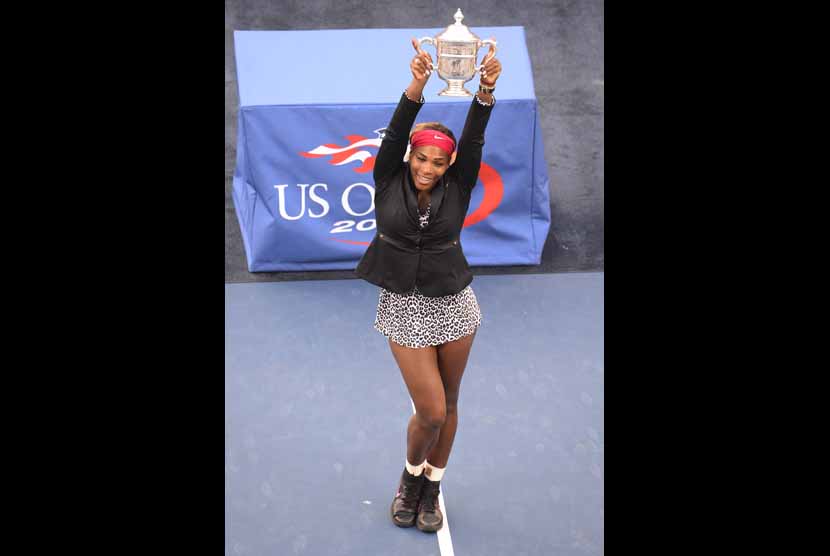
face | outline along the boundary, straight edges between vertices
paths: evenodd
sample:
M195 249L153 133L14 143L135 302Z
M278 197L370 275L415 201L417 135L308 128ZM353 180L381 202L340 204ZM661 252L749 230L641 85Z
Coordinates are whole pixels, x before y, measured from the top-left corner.
M427 191L431 190L446 171L449 165L450 159L446 152L438 147L431 145L418 147L411 152L409 160L413 183L418 191Z

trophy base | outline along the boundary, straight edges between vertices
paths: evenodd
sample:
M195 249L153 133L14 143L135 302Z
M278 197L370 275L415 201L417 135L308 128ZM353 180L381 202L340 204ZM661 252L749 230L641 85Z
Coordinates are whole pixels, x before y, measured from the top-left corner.
M464 88L464 81L458 80L451 80L447 82L448 86L439 92L438 95L442 96L463 97L469 97L474 95Z

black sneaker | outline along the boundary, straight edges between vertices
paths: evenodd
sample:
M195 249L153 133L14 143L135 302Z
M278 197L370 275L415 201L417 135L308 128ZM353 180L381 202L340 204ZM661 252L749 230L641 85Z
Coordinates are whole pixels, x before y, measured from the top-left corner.
M423 485L416 523L416 527L423 532L435 532L441 529L443 525L443 515L441 511L439 501L440 485L440 481L435 481L425 480Z
M404 468L398 489L390 509L391 517L394 524L400 527L412 527L416 520L424 477L423 473L417 476L410 474L406 468Z

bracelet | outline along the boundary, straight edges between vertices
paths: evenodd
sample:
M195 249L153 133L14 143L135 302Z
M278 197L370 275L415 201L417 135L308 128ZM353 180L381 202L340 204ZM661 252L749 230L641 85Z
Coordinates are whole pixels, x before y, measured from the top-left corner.
M417 102L424 105L425 101L423 94L422 94L420 99L419 101L415 101L409 98L407 94L406 96L406 89L403 93L406 98L412 102Z
M479 91L480 91L487 94L492 94L495 90L496 89L495 85L491 87L487 86L484 85L480 83L479 86Z
M488 104L484 103L478 96L476 93L475 98L475 99L478 103L478 104L482 106L489 107L493 106L495 102L495 98L493 95L491 102Z

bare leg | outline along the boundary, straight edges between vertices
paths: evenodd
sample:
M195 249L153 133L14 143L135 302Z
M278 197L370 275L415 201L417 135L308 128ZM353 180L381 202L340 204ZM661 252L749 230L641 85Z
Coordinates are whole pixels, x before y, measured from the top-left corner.
M430 448L438 439L441 427L445 422L447 411L444 387L438 365L437 347L431 346L420 348L409 348L388 340L391 350L400 369L407 388L415 406L416 412L409 421L407 432L407 459L412 465L417 465L424 461Z
M440 375L443 384L446 402L446 417L437 441L432 447L427 457L431 465L441 468L446 467L454 439L458 423L457 404L461 381L473 342L475 333L438 346L437 347L438 362Z

